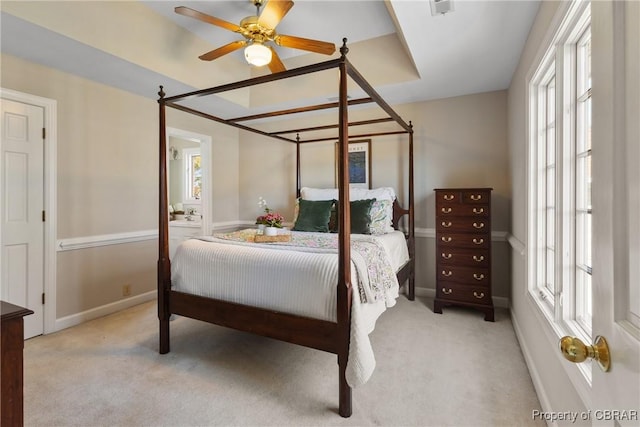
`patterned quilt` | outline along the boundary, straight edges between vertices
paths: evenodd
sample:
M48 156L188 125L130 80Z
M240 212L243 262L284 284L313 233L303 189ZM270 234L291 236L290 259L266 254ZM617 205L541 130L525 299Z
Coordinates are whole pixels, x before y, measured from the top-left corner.
M375 302L388 299L388 291L398 284L396 276L382 244L373 236L354 234L351 237L351 255L353 264L357 270L359 279L357 285L359 295L362 303ZM277 249L333 253L338 253L338 235L333 233L291 232L291 240L287 242L255 243L254 241L257 230L253 229L244 229L235 232L214 234L214 238L220 239L235 243Z

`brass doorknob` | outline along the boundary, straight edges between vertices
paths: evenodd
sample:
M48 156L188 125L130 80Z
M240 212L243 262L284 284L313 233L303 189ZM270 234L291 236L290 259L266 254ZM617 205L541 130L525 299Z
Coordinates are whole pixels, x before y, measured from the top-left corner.
M610 367L610 354L606 339L600 335L596 337L594 345L585 345L579 338L575 337L566 336L560 339L560 349L564 357L568 360L575 363L581 363L588 359L594 359L604 372L608 371Z

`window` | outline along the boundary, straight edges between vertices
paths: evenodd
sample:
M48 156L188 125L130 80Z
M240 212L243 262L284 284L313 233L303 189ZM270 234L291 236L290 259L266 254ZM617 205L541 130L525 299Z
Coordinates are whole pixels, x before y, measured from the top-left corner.
M186 200L193 202L201 200L202 177L201 160L200 149L196 148L185 148L183 151L185 179L185 192Z
M557 334L570 334L579 336L591 343L591 315L592 311L591 278L592 213L591 204L591 50L590 9L588 2L575 1L570 5L563 21L529 81L528 101L529 105L529 233L529 292Z

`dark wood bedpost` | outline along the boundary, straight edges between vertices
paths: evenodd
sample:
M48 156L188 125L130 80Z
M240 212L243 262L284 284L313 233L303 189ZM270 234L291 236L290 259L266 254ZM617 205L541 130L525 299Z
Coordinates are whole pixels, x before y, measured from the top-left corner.
M301 167L300 163L301 159L300 152L300 137L299 132L296 136L296 198L299 198L301 193Z
M352 288L351 282L350 229L350 208L348 158L348 133L349 129L348 116L347 81L347 67L346 56L348 49L346 45L347 39L343 38L343 45L340 50L341 54L341 61L339 65L340 78L339 85L339 130L338 153L338 168L339 210L338 214L339 228L339 267L338 271L339 277L337 291L337 317L339 341L338 347L339 381L339 414L343 417L350 417L352 413L352 392L346 380L346 370L348 359L350 337Z
M411 129L409 136L409 216L408 249L410 259L413 265L410 270L408 295L408 299L412 301L415 299L415 227L414 206L415 202L414 195L414 136L412 123L410 120L409 125Z
M170 286L170 273L171 269L169 255L169 226L167 176L166 159L166 129L165 104L163 86L160 86L159 97L159 205L159 257L157 267L157 289L159 328L159 352L162 354L168 353L170 349L169 334L169 319L170 315L168 293Z

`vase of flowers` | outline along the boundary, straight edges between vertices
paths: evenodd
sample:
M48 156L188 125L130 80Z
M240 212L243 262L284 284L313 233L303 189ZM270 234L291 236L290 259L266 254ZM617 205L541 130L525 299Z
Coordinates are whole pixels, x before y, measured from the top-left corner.
M284 220L283 216L277 212L273 212L268 206L266 200L259 196L258 206L266 213L257 217L256 222L259 229L264 228L264 234L269 236L273 236L278 234L278 228L282 228L282 224Z

